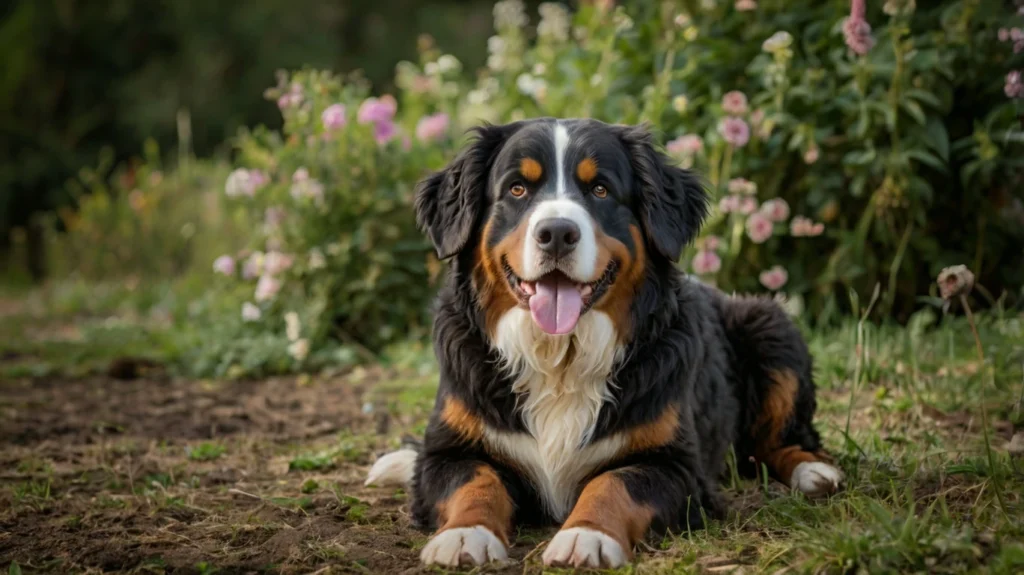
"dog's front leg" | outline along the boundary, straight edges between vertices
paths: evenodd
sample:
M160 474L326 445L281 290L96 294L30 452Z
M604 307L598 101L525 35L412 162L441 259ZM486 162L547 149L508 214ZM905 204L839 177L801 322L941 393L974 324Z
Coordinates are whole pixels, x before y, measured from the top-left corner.
M469 565L480 565L490 561L506 560L513 513L513 502L505 485L494 467L483 460L450 459L443 455L434 455L427 453L423 457L416 487L418 494L437 494L438 498L419 498L415 505L421 513L429 515L438 528L420 554L422 563L453 567Z
M707 490L707 484L699 468L690 469L681 464L676 453L661 454L672 463L641 463L605 472L592 479L584 488L573 510L543 554L544 565L599 568L618 568L632 559L634 546L643 538L652 524L675 528L700 527L702 501L707 507L716 496Z

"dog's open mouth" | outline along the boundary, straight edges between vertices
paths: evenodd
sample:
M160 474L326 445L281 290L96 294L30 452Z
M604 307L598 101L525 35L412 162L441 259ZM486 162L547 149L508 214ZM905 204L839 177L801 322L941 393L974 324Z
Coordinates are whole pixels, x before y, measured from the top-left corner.
M545 332L558 335L570 333L575 327L580 317L590 309L605 293L614 282L618 267L617 261L611 260L600 278L592 282L576 282L559 270L551 271L535 280L527 281L517 276L504 257L502 263L506 279L522 306L529 308L535 323Z

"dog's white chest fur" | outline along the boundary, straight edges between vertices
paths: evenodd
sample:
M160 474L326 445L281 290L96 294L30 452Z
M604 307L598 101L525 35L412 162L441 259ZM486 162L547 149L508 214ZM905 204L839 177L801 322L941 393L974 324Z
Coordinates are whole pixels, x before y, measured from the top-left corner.
M514 308L501 317L495 333L494 343L505 363L504 367L514 378L513 390L518 394L518 408L529 434L500 432L485 428L485 440L490 446L526 469L552 515L561 520L567 516L578 494L580 481L597 467L613 458L623 446L624 438L615 436L590 443L602 405L610 400L611 374L620 353L615 326L606 314L592 310L583 315L572 334L561 336L550 336L537 327L526 310Z

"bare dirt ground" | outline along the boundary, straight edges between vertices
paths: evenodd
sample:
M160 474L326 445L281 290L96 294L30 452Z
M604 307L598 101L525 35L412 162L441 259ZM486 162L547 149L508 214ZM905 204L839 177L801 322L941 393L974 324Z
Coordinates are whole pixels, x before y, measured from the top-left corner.
M0 565L17 558L23 572L119 571L124 572L239 573L308 573L332 566L335 572L388 573L417 569L416 550L411 547L425 536L407 526L404 494L362 488L362 477L375 449L387 447L375 438L385 420L362 412L364 386L337 381L304 382L295 378L250 382L205 382L147 379L90 378L78 380L39 380L3 384L0 429L0 497ZM295 454L313 451L319 443L338 450L340 432L350 439L351 447L317 457L304 458Z

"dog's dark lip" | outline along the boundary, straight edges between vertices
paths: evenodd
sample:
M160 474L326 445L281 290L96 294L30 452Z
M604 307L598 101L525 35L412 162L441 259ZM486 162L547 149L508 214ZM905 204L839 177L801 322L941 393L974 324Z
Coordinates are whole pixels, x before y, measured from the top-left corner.
M577 282L578 285L590 288L590 293L583 296L583 307L580 315L590 310L593 305L603 297L616 278L619 266L618 262L612 258L601 277L592 282ZM510 288L517 298L520 307L529 308L530 294L523 287L524 280L516 275L504 256L501 261L506 280ZM544 275L561 273L561 271L556 270Z

